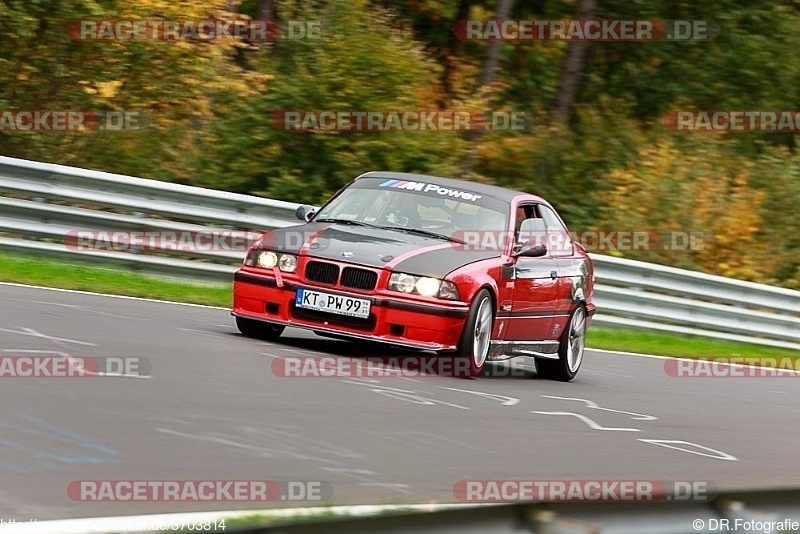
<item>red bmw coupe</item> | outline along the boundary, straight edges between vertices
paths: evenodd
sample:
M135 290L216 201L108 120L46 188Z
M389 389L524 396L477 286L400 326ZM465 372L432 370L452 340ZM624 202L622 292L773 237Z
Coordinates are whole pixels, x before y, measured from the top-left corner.
M574 379L582 363L586 329L596 309L592 299L594 280L593 263L583 247L572 240L566 226L551 205L542 198L522 192L471 182L424 175L372 171L356 178L319 209L300 205L296 214L304 223L267 232L249 251L240 270L235 274L233 311L239 330L245 335L275 341L287 326L309 329L321 335L376 341L409 348L430 350L463 358L471 376L480 376L486 363L522 355L535 357L539 376L565 381Z

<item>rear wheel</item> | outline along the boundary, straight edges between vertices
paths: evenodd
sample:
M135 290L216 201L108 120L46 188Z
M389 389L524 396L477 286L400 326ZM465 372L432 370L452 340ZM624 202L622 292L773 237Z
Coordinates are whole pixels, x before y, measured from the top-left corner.
M283 332L285 327L281 325L277 325L240 317L236 317L236 323L239 330L244 336L270 341L277 340Z
M558 360L542 359L536 359L537 373L539 377L561 381L570 381L576 376L582 362L585 344L586 322L585 308L579 304L573 312L568 323L568 327L564 331L560 340Z
M471 304L459 345L457 354L464 366L458 366L459 369L466 368L470 377L477 377L483 373L489 350L494 317L492 300L488 290L482 289L477 294Z

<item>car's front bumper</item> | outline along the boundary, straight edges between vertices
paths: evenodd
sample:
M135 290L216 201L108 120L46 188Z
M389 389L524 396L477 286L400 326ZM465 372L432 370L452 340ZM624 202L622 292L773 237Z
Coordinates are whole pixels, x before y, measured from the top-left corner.
M468 304L461 302L431 302L391 295L385 291L365 292L345 290L303 281L296 277L283 275L281 283L267 271L263 272L242 269L236 273L234 280L234 299L232 315L239 317L312 330L325 333L419 349L450 351L456 349L468 311ZM298 287L311 289L327 293L366 299L370 301L370 319L359 319L328 313L310 311L296 306L295 298Z

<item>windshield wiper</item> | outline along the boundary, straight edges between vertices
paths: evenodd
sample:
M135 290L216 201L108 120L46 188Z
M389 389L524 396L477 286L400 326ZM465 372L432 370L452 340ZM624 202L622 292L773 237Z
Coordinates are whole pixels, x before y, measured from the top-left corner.
M398 227L386 226L382 226L381 228L409 233L430 237L432 237L444 240L461 244L465 244L465 242L461 240L446 235L433 232L426 230L414 228Z
M319 219L315 219L311 222L317 222L343 224L376 228L387 230L393 230L407 233L411 233L428 237L431 237L461 244L465 244L465 242L461 240L445 235L421 229L389 226L381 226L350 219L330 218L321 218Z
M315 219L311 222L316 222L331 223L351 225L362 226L376 228L382 228L382 227L368 223L363 222L354 220L347 219L333 218L321 218L319 219Z

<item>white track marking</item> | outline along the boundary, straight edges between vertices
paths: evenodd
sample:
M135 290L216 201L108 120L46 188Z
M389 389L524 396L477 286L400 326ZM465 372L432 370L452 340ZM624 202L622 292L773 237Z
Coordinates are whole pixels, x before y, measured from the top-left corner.
M571 416L577 418L584 422L594 430L607 431L634 432L641 432L641 429L631 428L623 428L603 427L591 419L583 415L570 412L555 412L533 411L529 413L545 415Z
M409 485L400 483L384 482L377 482L370 477L374 476L379 474L374 471L366 469L351 468L321 467L320 470L338 474L355 480L357 486L385 488L395 490L401 493L408 494L412 493Z
M467 407L443 401L422 396L416 391L397 388L362 382L358 382L351 380L345 380L342 382L371 387L370 391L392 398L409 402L420 405L443 405L465 410L472 410Z
M42 286L4 282L0 282L0 286L5 286L18 287L59 292L103 297L112 298L157 303L193 307L221 310L230 311L229 307L223 307L179 302L121 295L108 294L96 292L58 288L54 288Z
M348 383L358 385L369 385L380 384L380 380L375 378L363 377L354 377L342 380L343 383Z
M348 477L356 480L367 481L369 480L368 476L377 474L376 472L371 470L358 468L350 468L328 467L321 467L320 470L341 474Z
M355 380L363 380L361 377L357 377L352 380L348 379L343 381L344 383L348 383L352 384L384 389L389 390L406 393L415 394L416 392L412 390L407 390L386 386L379 385L378 383L372 382L358 382Z
M97 376L115 378L124 378L145 379L150 379L154 378L150 375L139 375L119 373L112 373L98 372L96 373L90 373L94 376Z
M57 343L55 344L69 343L87 346L97 346L97 344L93 343L51 336L38 332L33 329L24 327L20 330L13 330L0 328L0 332L4 332L28 336L45 339Z
M285 352L302 354L312 356L319 354L322 355L327 355L327 353L317 351L313 349L300 349L288 347L281 347L281 350L285 351Z
M466 393L475 395L499 401L504 406L510 406L518 404L520 401L520 399L512 397L501 395L477 391L469 390L447 387L439 387L442 389Z
M367 487L375 487L394 490L406 494L412 494L411 488L408 484L394 483L370 482L360 482L356 485Z
M420 396L414 393L405 393L391 390L395 388L380 389L374 388L369 391L400 400L404 400L415 404L426 405L436 405L438 404L452 407L464 410L470 410L470 408L459 405Z
M188 328L177 328L177 330L192 333L196 333L201 335L222 336L227 336L227 333L222 333L210 330L204 330Z
M329 457L334 456L346 459L361 460L364 456L356 451L342 447L335 443L316 439L310 442L299 433L272 428L252 427L234 427L232 430L248 437L248 439L255 440L259 443L267 443L274 451L283 453L290 450L296 458L300 457L297 449L300 443L304 450L319 452L325 454L325 458L306 456L307 459L327 463L337 463Z
M0 352L22 353L29 354L54 354L63 357L69 357L70 355L62 351L46 350L22 349L0 349Z
M33 301L34 304L38 304L49 305L64 307L78 309L83 309L83 307L79 305L74 305L68 304L58 303L43 301Z
M152 321L152 319L117 315L85 307L86 306L41 301L34 301L33 304L39 304L74 309L109 317L130 320L141 320Z
M466 449L480 452L484 450L480 447L471 445L462 440L452 439L432 433L408 431L372 431L366 430L364 432L393 443L406 441L414 445L413 447L428 451L432 451L437 450L449 452L457 448Z
M706 457L731 461L738 461L738 458L724 452L694 443L681 440L664 440L642 439L637 439L639 441L681 451ZM679 444L687 445L698 448L708 452L706 453L677 446Z
M541 397L560 400L567 400L583 402L588 408L611 412L623 414L632 416L631 419L636 420L650 421L659 419L657 417L649 415L612 409L599 406L595 402L586 399L562 397L549 395L541 395Z
M155 430L162 433L198 441L203 441L216 444L249 451L256 454L256 456L273 458L275 456L269 451L267 447L238 442L233 440L215 435L212 433L200 435L183 432L167 428L157 427Z
M402 380L405 380L411 382L417 383L421 383L421 381L410 377L398 377Z
M585 350L601 353L608 354L630 356L649 358L658 359L669 359L676 358L676 356L650 355L650 354L632 352L622 351L616 351L604 349L599 349L591 348L587 346Z

